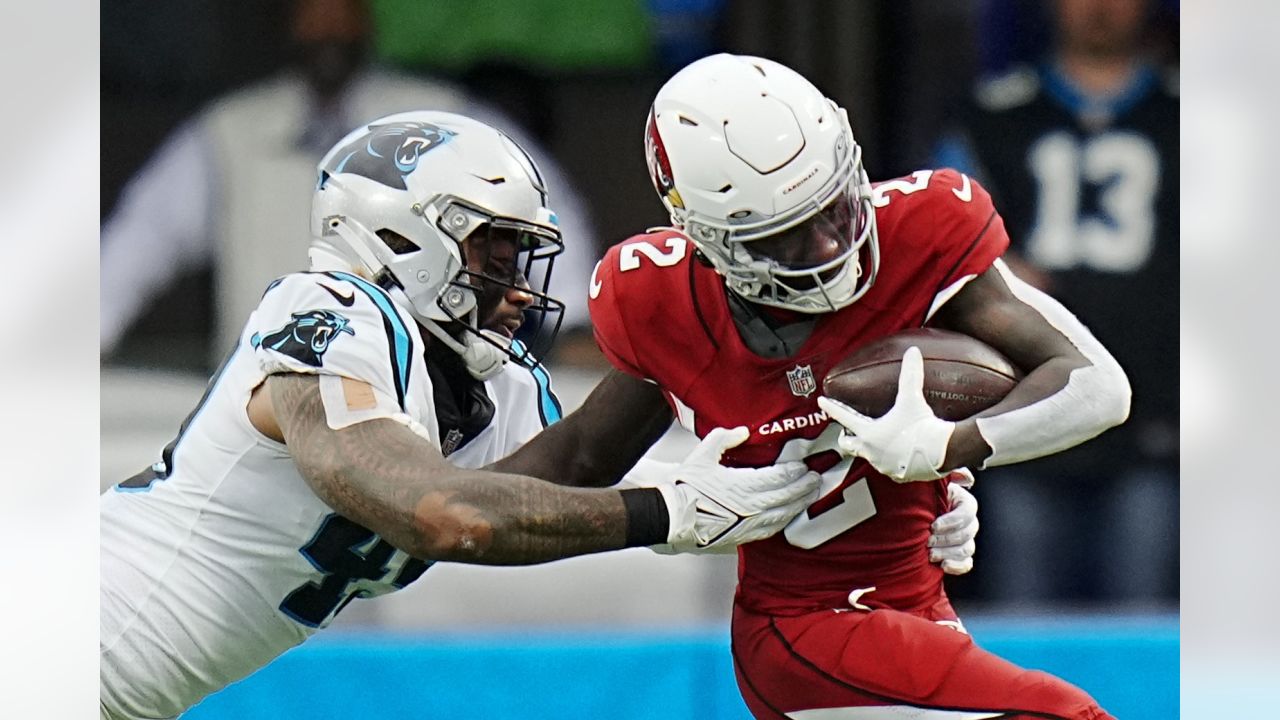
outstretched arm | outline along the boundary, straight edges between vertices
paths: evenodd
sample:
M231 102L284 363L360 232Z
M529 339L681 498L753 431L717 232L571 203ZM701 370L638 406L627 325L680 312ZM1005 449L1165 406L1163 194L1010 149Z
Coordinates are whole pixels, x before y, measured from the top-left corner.
M300 472L318 496L337 511L374 531L396 546L419 558L494 565L529 564L632 546L670 545L677 551L713 550L772 536L817 497L819 478L798 462L757 469L725 468L717 463L723 451L745 439L745 429L712 431L667 481L655 488L581 489L558 486L525 475L461 468L448 463L418 424L406 416L372 419L335 429L330 426L326 404L335 394L321 392L321 382L340 383L339 396L354 386L356 393L369 388L359 381L288 373L273 375L254 393L249 410L251 421L264 433L283 440Z
M299 374L272 375L266 380L275 417L297 468L320 498L347 517L370 528L396 546L419 558L500 565L537 563L576 555L626 547L628 528L626 508L620 492L593 492L560 487L524 476L465 469L450 464L431 443L404 421L386 418L360 422L336 431L329 427L317 377ZM652 528L651 537L637 539L637 545L665 542L666 527Z
M666 431L674 418L660 390L655 386L615 370L601 381L578 409L542 432L509 456L493 464L491 468L498 471L526 474L559 484L583 487L603 487L615 484Z

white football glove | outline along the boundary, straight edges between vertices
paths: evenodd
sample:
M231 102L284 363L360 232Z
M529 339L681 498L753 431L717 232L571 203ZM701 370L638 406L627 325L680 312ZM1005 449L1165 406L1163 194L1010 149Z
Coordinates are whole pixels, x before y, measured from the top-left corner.
M973 569L973 558L976 548L975 538L979 528L977 499L964 488L973 484L973 475L968 469L958 469L950 473L951 482L948 487L951 510L935 519L931 526L931 534L928 541L930 563L939 563L946 574L962 575Z
M844 427L845 431L837 441L843 453L863 457L881 473L898 482L938 480L944 473L938 471L944 460L955 423L938 419L927 404L923 391L923 359L919 348L913 346L908 348L903 356L895 405L881 418L870 418L843 403L824 396L818 399L819 407Z
M636 485L657 488L662 494L670 515L668 544L651 546L657 553L727 552L740 544L771 537L819 497L820 476L800 462L787 462L761 468L730 468L718 464L724 451L740 444L750 436L746 426L732 429L717 428L710 431L684 461L663 477L656 477L654 472L628 475L629 481Z

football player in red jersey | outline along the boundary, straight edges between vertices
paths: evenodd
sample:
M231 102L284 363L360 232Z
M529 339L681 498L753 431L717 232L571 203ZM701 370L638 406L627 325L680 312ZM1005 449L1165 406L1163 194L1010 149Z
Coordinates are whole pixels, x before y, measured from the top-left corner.
M766 59L718 54L693 63L668 80L654 101L645 136L650 172L675 226L634 237L611 248L592 275L589 304L599 346L632 385L635 405L652 408L662 397L683 426L701 437L713 427L747 425L750 439L726 453L726 462L754 467L799 458L824 475L823 496L779 535L741 547L733 623L733 653L741 693L758 718L1067 718L1079 720L1111 717L1084 692L1052 676L1019 668L979 648L963 630L924 547L934 518L948 507L948 471L1008 464L1064 450L1125 421L1131 392L1124 371L1069 311L1014 276L1000 259L1010 240L986 190L954 170L925 170L875 185L868 180L845 111L794 71ZM816 382L859 345L924 324L969 334L1000 350L1026 374L1005 400L974 418L952 423L936 418L923 400L919 350L906 352L895 408L874 420L819 395Z

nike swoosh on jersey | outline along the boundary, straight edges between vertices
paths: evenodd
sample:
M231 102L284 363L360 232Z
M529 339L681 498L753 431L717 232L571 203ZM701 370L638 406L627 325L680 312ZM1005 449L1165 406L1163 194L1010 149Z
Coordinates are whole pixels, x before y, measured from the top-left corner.
M589 296L592 300L598 297L602 288L602 283L597 278L600 267L602 261L598 261L594 267L590 277L589 290Z
M964 202L970 202L972 198L972 190L970 178L966 174L961 174L962 180L962 187L959 189L952 188L953 194L959 199Z
M329 293L344 307L349 307L353 305L355 297L353 292L347 295L343 295L332 288L322 283L317 282L317 284Z

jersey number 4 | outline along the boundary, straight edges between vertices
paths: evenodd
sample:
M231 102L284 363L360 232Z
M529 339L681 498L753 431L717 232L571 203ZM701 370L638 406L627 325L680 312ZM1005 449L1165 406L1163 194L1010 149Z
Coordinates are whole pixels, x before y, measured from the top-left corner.
M322 581L304 584L293 591L281 602L279 609L298 622L311 627L320 627L356 597L366 596L366 592L352 586L362 580L384 582L391 571L387 565L397 550L370 530L334 512L328 516L310 542L298 551L317 569L325 574ZM390 583L400 589L417 579L430 565L426 562L409 557Z

